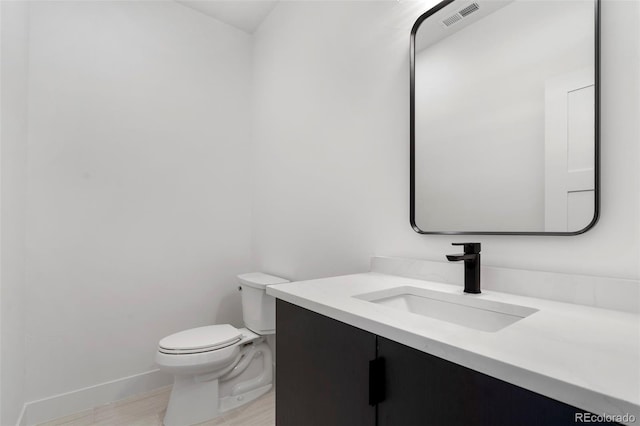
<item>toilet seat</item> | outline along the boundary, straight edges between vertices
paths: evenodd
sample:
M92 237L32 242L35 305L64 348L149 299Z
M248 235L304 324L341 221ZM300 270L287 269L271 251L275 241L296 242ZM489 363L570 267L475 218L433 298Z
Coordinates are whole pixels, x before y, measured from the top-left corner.
M170 335L162 339L159 343L158 352L171 355L181 355L196 354L214 351L236 344L242 339L242 332L229 324L221 324L195 328Z
M227 329L227 336L233 336L233 330L237 331L239 338L237 341L232 340L222 347L220 343L214 344L213 340L205 341L199 341L200 346L204 346L215 347L211 350L201 349L192 350L192 353L184 352L184 349L169 348L165 349L159 347L156 353L156 363L164 370L171 373L184 373L185 369L189 370L191 374L200 374L216 370L222 369L231 364L235 361L241 352L242 346L252 342L257 342L261 337L245 328L237 329L229 325L224 325L227 327L217 327ZM205 335L211 335L215 334L215 330L207 330L211 333ZM163 346L169 346L163 338ZM168 341L169 344L176 343L172 339ZM179 344L183 342L177 340ZM186 330L189 331L196 329Z

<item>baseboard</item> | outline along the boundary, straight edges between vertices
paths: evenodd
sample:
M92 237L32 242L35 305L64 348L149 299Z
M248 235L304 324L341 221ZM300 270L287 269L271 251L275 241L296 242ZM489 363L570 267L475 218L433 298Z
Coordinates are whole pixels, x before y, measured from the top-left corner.
M21 411L17 421L16 426L26 426L26 418L25 414L26 410L26 404L24 404Z
M157 369L84 388L73 391L26 403L16 426L31 426L92 408L101 405L113 402L171 384L173 377Z

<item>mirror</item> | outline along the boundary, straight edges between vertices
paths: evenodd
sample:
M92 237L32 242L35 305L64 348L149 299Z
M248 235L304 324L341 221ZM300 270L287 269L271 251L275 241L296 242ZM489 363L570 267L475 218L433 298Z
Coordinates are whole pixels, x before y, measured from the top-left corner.
M416 232L428 234L466 234L573 235L583 233L596 223L599 209L598 76L598 0L445 0L419 17L411 31L411 223Z

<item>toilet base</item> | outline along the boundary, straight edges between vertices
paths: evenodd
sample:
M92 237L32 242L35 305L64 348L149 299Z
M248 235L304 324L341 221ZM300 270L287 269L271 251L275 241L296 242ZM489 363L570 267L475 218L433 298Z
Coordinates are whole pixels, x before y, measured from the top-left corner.
M173 386L170 401L163 422L164 426L181 426L197 424L217 417L228 411L239 407L258 398L272 389L271 383L240 395L220 398L218 405L218 380L213 380L206 382L198 382L192 377L188 378L177 378Z
M164 426L184 426L196 424L213 419L228 411L241 406L265 394L272 388L273 376L272 356L269 346L261 339L245 346L235 362L221 371L194 375L190 374L176 374L167 409L163 422Z
M173 385L168 406L163 421L164 426L182 426L200 423L216 417L221 414L218 406L218 393L219 391L218 380L213 380L202 382L196 380L196 376L176 376Z

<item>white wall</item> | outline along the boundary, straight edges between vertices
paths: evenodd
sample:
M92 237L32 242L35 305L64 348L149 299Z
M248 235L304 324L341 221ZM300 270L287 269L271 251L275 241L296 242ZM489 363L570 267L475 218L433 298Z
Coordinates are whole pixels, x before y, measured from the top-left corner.
M0 157L1 184L0 261L0 349L0 424L5 425L15 424L25 401L24 379L25 361L24 335L25 331L25 302L24 295L25 273L25 212L26 180L27 114L27 58L28 16L26 4L19 2L0 2L1 71L0 89L1 93L0 108L1 112Z
M158 340L165 335L191 327L220 322L242 323L235 275L250 270L250 206L249 131L246 120L250 97L251 40L249 35L173 2L43 2L31 4L29 96L29 144L27 233L26 396L29 401L152 370Z
M541 232L545 230L545 85L550 78L583 68L594 69L594 9L592 1L537 2L513 2L478 21L416 53L416 222L421 229L429 231L518 231ZM430 27L442 27L441 18L424 21L418 33ZM588 221L575 230L581 229L593 219L593 203L588 213ZM448 17L453 9L440 11Z
M555 237L479 236L475 237L427 236L415 234L409 227L409 116L409 31L416 17L430 6L419 2L281 2L257 31L254 49L255 142L254 252L256 268L298 280L368 270L368 259L372 254L411 257L444 261L444 254L458 251L449 243L468 239L483 242L483 260L487 265L639 279L639 201L638 142L640 135L636 117L640 116L639 75L639 2L603 1L602 16L602 218L595 228L578 237Z

